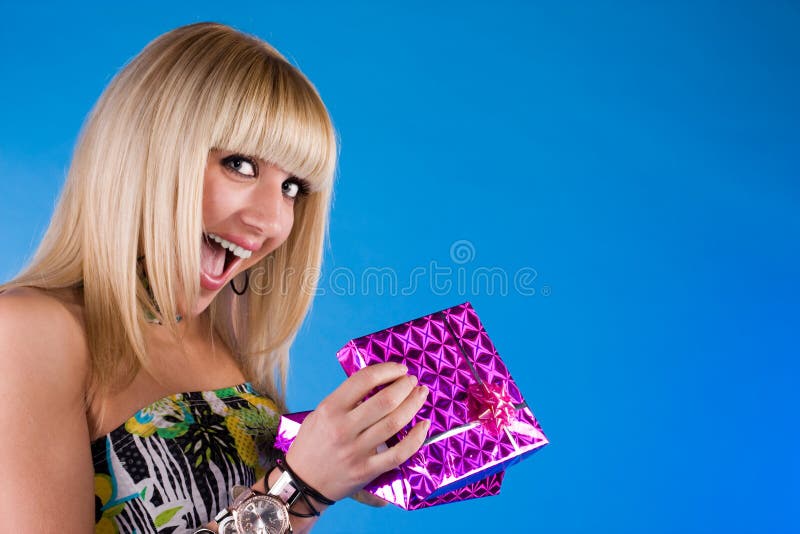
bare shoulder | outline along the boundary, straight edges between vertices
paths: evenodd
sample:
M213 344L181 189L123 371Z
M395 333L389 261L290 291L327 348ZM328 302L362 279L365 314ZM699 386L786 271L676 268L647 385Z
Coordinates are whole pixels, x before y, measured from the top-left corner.
M83 389L89 368L89 359L81 304L74 294L64 291L48 291L32 288L15 288L0 294L0 372L9 377L50 388L51 392L61 395L68 393L77 393L83 398Z
M79 304L54 292L24 288L9 290L0 295L0 429L0 463L3 467L4 488L0 488L0 516L31 518L31 532L62 532L65 525L73 532L89 532L93 523L93 470L85 401L85 386L89 359ZM41 514L41 502L52 503L52 513ZM41 473L43 468L47 472L46 483L34 473Z

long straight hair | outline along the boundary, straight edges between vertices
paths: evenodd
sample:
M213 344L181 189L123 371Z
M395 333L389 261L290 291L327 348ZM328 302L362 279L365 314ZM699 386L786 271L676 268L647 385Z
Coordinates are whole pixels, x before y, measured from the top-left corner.
M92 365L86 401L130 383L140 368L150 369L143 333L147 314L155 314L166 328L177 336L177 295L184 295L189 310L198 297L204 172L210 150L225 149L260 158L312 183L311 194L295 202L295 223L287 241L250 269L261 286L238 298L226 286L209 307L212 324L237 357L249 381L284 409L290 346L310 307L318 277L297 274L319 272L327 231L328 215L338 149L336 133L324 104L311 82L268 43L218 23L198 23L175 29L155 39L114 77L89 115L79 136L69 173L45 236L29 264L11 281L0 286L0 291L23 286L54 289L82 287L87 334ZM154 303L137 273L137 258L143 255Z

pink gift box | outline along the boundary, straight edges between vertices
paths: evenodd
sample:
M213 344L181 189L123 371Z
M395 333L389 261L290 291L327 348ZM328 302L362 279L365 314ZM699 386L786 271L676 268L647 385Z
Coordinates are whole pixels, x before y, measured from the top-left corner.
M421 449L399 467L381 475L365 487L367 491L389 502L410 510L451 502L497 494L506 468L543 447L548 441L505 366L471 305L468 302L349 341L336 355L348 376L370 364L390 361L404 364L430 391L428 399L413 420L386 445L390 446L404 437L413 425L426 418L431 421L428 437ZM282 417L275 446L284 451L288 449L308 411Z

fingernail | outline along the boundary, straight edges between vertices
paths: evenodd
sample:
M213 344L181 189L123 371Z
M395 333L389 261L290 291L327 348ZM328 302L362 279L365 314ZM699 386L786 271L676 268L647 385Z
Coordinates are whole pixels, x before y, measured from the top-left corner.
M405 374L408 372L408 368L404 365L401 364L400 367L400 372L404 374Z
M416 385L418 381L418 379L417 377L413 375L409 375L412 382L412 384Z
M418 393L427 396L428 392L428 390L427 386L423 385L417 387Z

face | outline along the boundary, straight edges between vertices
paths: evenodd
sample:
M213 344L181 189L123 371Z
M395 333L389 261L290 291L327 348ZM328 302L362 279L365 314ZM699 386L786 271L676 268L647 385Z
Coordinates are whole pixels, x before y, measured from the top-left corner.
M281 245L288 238L293 224L295 203L308 192L308 184L304 180L293 177L280 168L259 159L229 151L212 150L209 155L204 178L203 217L204 232L201 247L200 295L194 312L195 316L207 308L218 292L237 275L255 264Z

